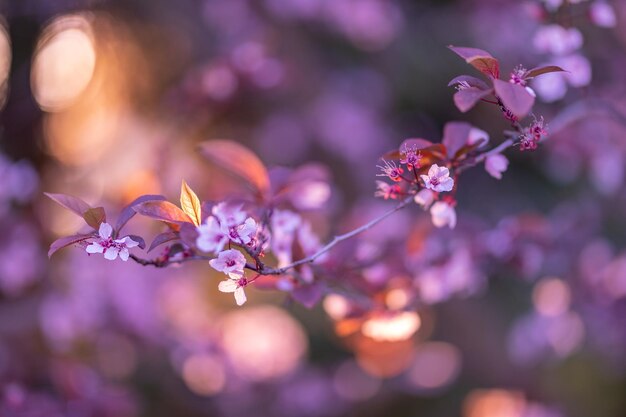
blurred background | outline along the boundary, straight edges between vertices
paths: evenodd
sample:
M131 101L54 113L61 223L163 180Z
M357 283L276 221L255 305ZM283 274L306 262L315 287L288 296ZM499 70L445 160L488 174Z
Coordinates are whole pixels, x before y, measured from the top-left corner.
M626 152L626 1L422 0L3 0L0 5L0 416L303 416L626 417L626 237L624 167ZM47 247L54 239L82 230L82 220L45 199L42 191L73 194L114 214L140 194L162 194L176 202L182 178L205 200L226 198L242 185L198 156L197 143L213 138L231 138L253 149L267 165L291 169L313 162L327 166L327 179L291 203L309 219L323 242L335 231L364 222L394 204L374 199L378 158L410 136L439 141L447 120L466 120L487 131L498 144L507 125L496 109L480 106L464 115L454 107L449 79L474 71L445 47L450 44L483 48L500 59L505 77L516 65L558 64L571 72L547 75L532 85L552 136L537 152L510 151L511 167L500 182L479 167L463 176L458 197L459 226L453 232L433 229L428 214L415 207L399 213L337 253L346 258L375 259L363 270L337 272L319 303L307 309L280 292L251 288L247 306L236 309L231 297L217 292L218 276L200 262L163 270L88 256L80 249L67 248L48 260ZM161 226L136 217L130 230L154 237Z

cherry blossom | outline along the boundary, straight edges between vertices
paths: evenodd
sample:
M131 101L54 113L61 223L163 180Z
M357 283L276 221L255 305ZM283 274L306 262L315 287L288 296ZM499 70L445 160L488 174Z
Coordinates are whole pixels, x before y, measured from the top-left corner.
M243 223L231 226L227 228L222 226L222 231L226 233L231 240L237 243L248 245L256 236L257 230L257 226L256 222L252 217L248 217Z
M210 266L217 270L226 274L232 279L239 279L243 277L246 260L243 254L237 250L226 250L219 253L218 257L209 261Z
M205 252L218 252L222 251L229 238L227 234L222 229L219 223L215 217L210 216L206 219L205 223L197 227L197 230L199 234L196 240L196 246L201 250Z
M456 213L455 209L451 205L443 201L439 201L434 203L430 209L431 219L434 226L440 228L446 226L450 227L450 229L454 229L457 220Z
M425 209L427 209L431 206L435 199L435 193L428 189L422 189L415 195L414 199L415 203L419 205Z
M400 188L397 185L385 183L384 181L376 181L377 189L375 193L375 197L381 197L386 200L389 199L393 199L398 198L398 196L401 192Z
M397 165L394 161L389 161L383 160L384 165L380 165L376 166L383 172L376 175L379 176L387 177L390 179L397 182L402 180L403 169Z
M234 293L235 300L237 305L241 306L248 300L244 291L245 286L249 283L245 277L236 278L232 278L219 282L218 287L219 291L226 293Z
M421 178L424 182L426 188L438 192L447 192L452 190L454 186L454 179L451 178L447 167L440 167L436 164L433 164L430 168L427 175L421 175Z
M247 216L246 212L242 210L242 205L233 205L226 203L220 203L212 208L212 213L217 219L222 227L232 227L237 226L245 222Z
M502 179L502 173L506 171L508 167L509 163L508 159L503 155L501 154L489 155L485 160L485 168L488 173L493 177L497 179Z
M409 169L420 168L420 156L417 152L415 147L409 147L405 146L401 153L402 157L400 161L401 164L406 164Z
M103 253L105 258L109 260L115 260L119 256L121 260L126 261L128 260L130 255L128 249L138 246L140 244L127 236L114 240L112 237L112 226L104 222L99 225L99 239L93 242L85 248L86 252L90 254L99 253Z

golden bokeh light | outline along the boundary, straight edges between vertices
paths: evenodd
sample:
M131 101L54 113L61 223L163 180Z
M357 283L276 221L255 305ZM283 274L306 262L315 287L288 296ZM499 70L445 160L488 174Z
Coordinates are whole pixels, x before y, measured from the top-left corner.
M476 390L470 393L464 402L463 413L463 417L522 417L526 406L526 400L521 392L497 389L491 390Z
M57 111L62 110L70 105L85 91L93 76L96 63L96 55L89 18L85 15L73 14L58 17L47 26L42 35L33 61L31 79L33 93L40 107L46 111Z
M182 375L185 383L191 391L200 396L210 396L219 393L224 387L226 380L226 374L221 359L210 354L203 353L201 354L195 354L189 357L184 361L182 369Z
M536 310L543 315L548 316L557 316L564 313L569 309L571 297L569 286L559 278L550 277L543 279L536 284L533 291L533 302Z
M386 314L373 317L364 322L361 330L364 335L378 341L399 341L408 339L416 333L421 324L421 320L419 316L416 312L403 312L395 314Z
M10 70L12 57L10 39L7 30L2 21L0 21L0 108L4 107L8 94L8 81Z

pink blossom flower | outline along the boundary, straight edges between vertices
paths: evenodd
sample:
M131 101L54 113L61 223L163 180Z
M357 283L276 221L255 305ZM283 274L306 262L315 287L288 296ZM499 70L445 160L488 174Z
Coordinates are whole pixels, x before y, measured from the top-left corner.
M232 279L239 279L243 277L246 260L243 254L236 250L224 250L218 254L218 257L209 261L210 266L218 271L223 272Z
M414 199L415 203L416 203L425 209L427 209L431 206L434 201L435 197L435 193L428 189L422 189L415 195Z
M476 127L472 127L470 130L467 141L468 145L473 145L477 143L482 141L481 147L489 143L490 137L488 133Z
M237 243L244 244L249 244L256 237L257 231L257 226L256 222L253 218L249 217L242 223L237 225L230 226L229 228L222 227L222 231L228 234L228 237L233 241Z
M456 225L456 221L457 221L455 209L449 204L445 202L439 201L432 205L430 210L431 218L433 225L438 228L449 226L452 230Z
M272 238L271 245L272 251L277 258L280 266L283 266L291 263L292 257L292 249L295 233L302 223L302 218L297 214L288 210L275 210L272 216L271 222L272 228Z
M397 166L397 164L393 161L389 161L383 160L384 165L380 165L376 166L383 172L376 175L379 176L387 177L393 181L398 182L402 180L402 175L403 171L402 167Z
M374 195L376 197L381 197L385 199L385 200L390 199L397 199L401 191L399 186L391 184L386 183L383 181L376 181L377 189Z
M220 203L213 207L212 213L217 219L222 227L228 227L228 228L242 224L246 220L247 216L246 212L242 210L242 205L231 205L227 203Z
M218 287L219 291L226 293L234 293L235 300L237 305L240 306L244 304L247 300L244 290L248 283L247 279L244 277L236 278L232 278L219 282Z
M612 6L605 1L596 1L591 4L589 11L590 18L593 23L598 26L603 27L611 28L616 26L617 21L615 12Z
M551 24L553 25L542 26L536 33L533 42L536 50L541 53L548 53L554 55L566 55L582 47L583 39L581 32L575 28L565 28L557 24Z
M488 173L493 177L497 179L502 179L502 173L506 171L508 167L509 163L508 159L503 155L501 154L489 155L485 160L485 168Z
M428 175L421 175L421 178L424 182L426 188L438 192L447 192L452 190L454 186L454 180L450 176L449 171L447 167L440 167L436 164L433 164L429 170Z
M400 161L401 164L406 164L409 169L420 168L420 160L421 156L417 152L415 147L406 147L406 145L402 151L401 150L402 158Z
M196 246L201 250L205 252L220 252L228 241L229 237L222 229L219 223L215 217L210 216L206 219L205 223L197 227L197 230L199 234L196 240Z
M100 223L99 232L99 239L93 242L86 247L86 252L90 254L99 253L103 253L106 260L115 260L119 256L121 260L126 261L129 259L129 249L137 246L140 244L127 236L117 240L112 239L112 227L107 223Z

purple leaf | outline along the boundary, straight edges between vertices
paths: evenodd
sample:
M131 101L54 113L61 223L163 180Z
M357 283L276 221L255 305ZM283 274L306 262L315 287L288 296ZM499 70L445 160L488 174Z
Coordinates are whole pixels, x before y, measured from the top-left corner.
M145 249L146 246L145 241L143 238L137 235L128 235L132 240L140 244L137 246L141 249Z
M177 234L173 232L167 232L159 234L155 237L150 246L148 250L148 254L150 252L157 247L163 244L179 238L178 234Z
M138 213L145 216L168 223L174 226L177 230L183 222L191 223L191 218L175 205L167 201L148 201L133 206L133 209Z
M495 91L497 95L503 103L513 114L519 118L522 118L528 114L532 108L534 103L534 98L523 86L500 80L494 80Z
M256 155L246 147L234 141L228 140L213 140L199 144L200 148L201 154L212 162L218 165L229 172L243 179L249 184L258 192L260 196L266 196L270 188L269 176L266 167Z
M454 95L453 99L456 106L463 114L473 108L478 101L492 93L492 89L486 90L481 90L475 87L472 87L457 91Z
M467 83L470 87L474 87L483 90L489 89L489 86L483 81L475 77L468 75L462 75L456 77L449 82L447 86L452 86L461 83Z
M466 145L471 127L470 123L460 122L448 122L444 127L444 132L442 142L446 147L447 151L447 156L451 158L456 154L459 149Z
M313 307L317 304L324 294L325 290L325 286L318 281L311 284L301 285L295 288L291 293L291 297L296 301L300 303L309 309Z
M126 224L137 212L132 207L136 205L144 202L151 201L164 201L167 199L163 196L159 195L144 195L137 198L123 208L119 216L115 228L115 232L117 236Z
M457 47L450 45L449 48L458 55L475 68L484 74L494 79L498 79L500 74L499 63L492 55L485 51L477 48Z
M88 225L96 230L100 229L99 228L101 223L106 222L106 215L105 211L103 207L99 207L95 208L90 208L85 211L82 216L85 221Z
M80 234L78 235L74 235L60 238L53 242L50 246L48 253L49 258L55 253L59 250L70 245L78 243L96 236L93 234Z
M85 212L91 208L88 204L79 198L72 196L63 194L45 193L44 194L60 205L69 210L82 217Z
M530 70L527 71L524 78L527 79L533 78L547 73L558 72L565 72L567 71L558 66L550 65L552 66L546 66L534 68Z
M191 248L195 248L197 239L199 234L196 227L192 224L188 223L181 224L180 233L180 237L181 241Z

